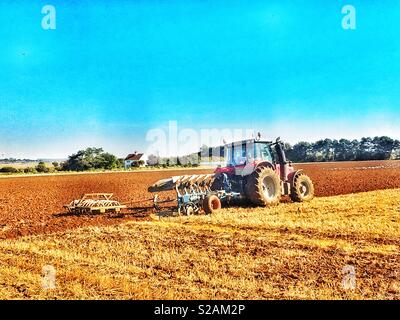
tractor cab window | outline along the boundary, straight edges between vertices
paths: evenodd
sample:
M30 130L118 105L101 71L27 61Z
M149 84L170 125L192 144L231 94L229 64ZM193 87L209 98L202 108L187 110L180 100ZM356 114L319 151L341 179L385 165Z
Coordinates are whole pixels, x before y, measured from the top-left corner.
M269 145L264 143L241 143L237 144L229 145L225 147L225 154L228 166L238 166L243 165L257 161L267 161L273 163L274 157L271 152L271 149Z
M234 166L245 165L248 160L248 156L246 152L246 144L236 144L232 145L226 146L225 153L227 156L227 165L230 166Z
M264 143L255 143L255 150L256 160L258 160L267 161L273 163L273 155L272 155L270 146Z
M257 161L267 161L273 163L274 156L271 153L271 149L269 145L264 143L241 143L237 144L229 145L225 147L225 154L228 167L229 166L236 166L245 165L252 162Z

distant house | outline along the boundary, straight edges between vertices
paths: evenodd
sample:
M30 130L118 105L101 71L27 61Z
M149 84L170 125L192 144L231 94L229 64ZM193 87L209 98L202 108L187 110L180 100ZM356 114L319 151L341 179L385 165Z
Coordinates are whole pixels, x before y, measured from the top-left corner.
M136 151L132 154L128 154L128 155L124 160L124 165L125 169L130 169L128 168L135 167L144 166L145 161L141 158L143 158L143 153L137 153Z

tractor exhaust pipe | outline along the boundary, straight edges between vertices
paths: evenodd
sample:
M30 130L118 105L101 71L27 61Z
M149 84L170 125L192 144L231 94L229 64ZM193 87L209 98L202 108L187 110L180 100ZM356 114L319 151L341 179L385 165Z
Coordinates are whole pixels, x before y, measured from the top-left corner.
M288 167L287 169L288 164L284 150L284 148L282 142L278 141L277 141L275 145L275 149L277 154L279 165L280 163L280 169L281 179L282 181L286 181L287 179L288 171Z

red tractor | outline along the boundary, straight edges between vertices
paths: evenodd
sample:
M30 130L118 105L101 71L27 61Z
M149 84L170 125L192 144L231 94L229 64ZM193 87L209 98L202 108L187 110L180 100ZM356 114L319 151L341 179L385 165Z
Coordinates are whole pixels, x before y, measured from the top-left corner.
M153 192L175 190L177 195L178 212L189 215L197 212L202 208L207 213L211 213L221 207L221 201L228 202L233 199L249 199L254 205L267 206L278 204L282 195L289 195L292 200L297 202L310 201L314 195L314 187L311 179L300 170L295 170L291 164L286 158L282 142L278 138L275 142L263 141L256 139L247 140L224 145L224 155L227 160L226 166L217 168L213 174L187 175L173 177L161 180L149 187L148 191ZM157 204L155 200L155 208Z
M218 167L215 171L215 178L211 187L213 191L220 190L224 190L236 192L249 200L256 205L272 205L276 204L280 201L281 195L289 195L293 201L299 202L311 200L314 195L314 187L311 179L300 170L295 170L290 162L286 158L282 142L278 139L274 142L262 141L254 139L237 142L225 145L224 155L227 159L227 165L224 167Z

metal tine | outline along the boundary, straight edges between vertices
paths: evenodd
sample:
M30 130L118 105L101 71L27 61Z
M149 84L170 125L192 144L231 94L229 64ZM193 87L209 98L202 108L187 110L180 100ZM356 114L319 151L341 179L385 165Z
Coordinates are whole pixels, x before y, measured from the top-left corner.
M182 176L178 177L178 178L175 183L175 184L178 189L182 189L183 187L183 182L187 176L185 175L186 176Z
M188 183L191 185L195 184L197 179L198 179L198 176L196 175L192 175L189 180Z
M201 177L197 177L195 181L195 186L194 184L195 190L197 193L202 192L201 185Z
M195 181L197 180L197 175L191 175L188 181L187 180L187 185L191 193L196 192L196 185Z
M193 191L193 182L194 176L192 175L190 175L185 182L185 188L186 188L190 191L187 193L192 193Z
M185 193L187 194L195 192L199 192L203 193L209 191L213 180L215 175L213 174L201 174L197 175L188 175L178 176L176 182L175 181L176 189L181 193Z
M205 176L204 174L200 183L200 185L202 192L206 192L208 189L208 181L210 177L210 174L205 174Z
M210 191L213 180L214 182L215 176L214 174L209 174L205 182L205 187L207 191Z
M196 180L196 182L200 184L203 183L207 175L203 174L201 174L201 176L200 174Z
M196 175L196 183L201 183L205 175L203 174L199 174L201 175Z
M188 191L187 189L189 185L188 184L189 181L192 176L190 175L186 175L184 176L183 176L180 182L180 188L184 191L187 195Z
M196 175L192 178L194 178L193 184L193 188L195 192L202 192L202 190L200 184L203 178L203 175Z
M186 175L181 177L183 178L180 180L181 185L182 184L186 184L190 179L191 175Z
M200 182L203 186L207 181L209 176L208 174L204 174L203 176L202 174L202 178Z
M198 188L203 194L204 192L204 182L205 180L207 175L203 174L204 175L200 175L198 181Z

